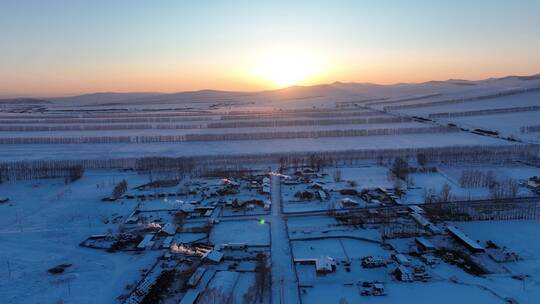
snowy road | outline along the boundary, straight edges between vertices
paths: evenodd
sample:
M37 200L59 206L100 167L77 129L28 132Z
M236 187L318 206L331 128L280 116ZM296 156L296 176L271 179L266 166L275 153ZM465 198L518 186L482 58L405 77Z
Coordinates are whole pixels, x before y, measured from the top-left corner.
M281 194L280 177L276 175L271 175L271 195L272 205L271 228L271 243L272 271L272 303L276 304L287 303L300 303L297 278L295 273L289 240L286 228L286 222L281 209Z

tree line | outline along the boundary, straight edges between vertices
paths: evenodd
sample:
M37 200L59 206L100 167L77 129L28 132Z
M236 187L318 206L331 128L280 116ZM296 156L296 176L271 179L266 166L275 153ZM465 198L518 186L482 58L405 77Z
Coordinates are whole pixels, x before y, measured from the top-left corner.
M168 142L205 141L246 140L277 139L308 138L331 137L351 137L372 136L431 133L445 133L458 132L458 129L447 127L415 127L411 128L390 128L368 129L330 130L298 131L274 131L239 133L194 134L176 135L148 135L126 136L110 136L54 137L6 137L0 138L0 144L79 144L102 143L145 143Z
M533 88L519 89L506 91L497 93L480 96L468 97L452 99L437 101L422 103L401 105L397 105L384 107L385 111L388 110L393 110L406 109L428 107L441 106L446 105L457 104L476 101L503 97L534 92L540 92L540 87L535 87Z
M474 110L458 112L449 112L433 113L428 115L429 118L441 118L462 117L497 114L513 113L518 112L540 111L540 106L526 106L524 107L516 107L504 108L492 109Z

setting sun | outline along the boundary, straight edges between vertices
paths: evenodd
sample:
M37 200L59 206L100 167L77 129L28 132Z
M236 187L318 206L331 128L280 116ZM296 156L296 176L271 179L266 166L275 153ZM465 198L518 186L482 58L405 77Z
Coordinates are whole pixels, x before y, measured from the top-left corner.
M273 56L264 60L265 61L259 64L253 70L253 74L257 77L265 81L267 81L278 87L284 87L299 84L309 79L314 77L321 72L320 69L314 61L300 56L290 55L282 55L278 56Z

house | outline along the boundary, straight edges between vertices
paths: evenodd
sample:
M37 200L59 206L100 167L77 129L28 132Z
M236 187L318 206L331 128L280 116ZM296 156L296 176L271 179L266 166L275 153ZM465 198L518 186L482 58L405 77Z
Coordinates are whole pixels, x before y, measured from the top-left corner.
M319 183L313 183L309 188L313 189L317 189L318 190L323 189L323 185L322 185Z
M410 261L405 255L401 254L393 254L392 257L392 259L396 262L401 265L405 265L406 266L410 264Z
M295 259L294 260L295 263L306 264L315 264L316 272L318 274L324 274L329 273L335 271L337 263L334 259L328 256L322 256L318 258Z
M366 256L361 259L361 263L362 267L367 268L371 268L386 267L386 264L382 257L380 257Z
M225 248L233 250L242 250L246 248L247 248L247 244L243 243L229 243L225 244L222 244L223 248Z
M376 282L363 282L361 286L362 288L361 295L364 296L381 296L385 294L384 284L380 282L374 281Z
M176 234L177 227L175 224L168 222L170 223L166 223L161 229L160 233L163 233L168 235L172 235Z
M223 258L224 254L222 252L215 250L210 250L203 254L202 259L208 261L212 263L220 263Z
M452 236L459 242L470 250L471 252L476 253L481 253L485 252L485 249L479 244L471 239L464 233L456 227L454 226L448 226L447 229L450 235Z
M380 283L375 283L374 285L373 283L372 294L373 295L377 296L381 295L384 295L385 293L385 291L384 284Z
M437 226L432 223L421 214L414 212L413 212L409 214L413 219L416 222L422 227L427 230L431 232L433 234L439 234L442 232L441 231Z
M169 237L166 237L164 241L162 243L161 247L164 248L170 248L170 245L171 247L173 241L173 237L171 236L167 236Z
M270 185L268 184L263 184L262 192L265 194L270 194Z
M408 206L408 208L412 213L423 214L425 213L424 209L416 205L412 205Z
M540 178L538 176L534 176L530 178L529 178L527 182L527 186L530 188L535 189L539 189L540 187Z
M336 261L332 258L328 256L321 256L315 260L316 272L322 274L324 274L332 272L336 269Z
M328 200L329 199L329 195L324 191L323 190L319 190L315 193L317 193L318 198L322 201Z
M419 249L423 251L432 251L436 250L436 246L431 243L430 241L423 237L418 237L414 239Z
M200 267L196 269L196 270L193 274L189 279L187 283L188 287L190 287L192 288L197 286L201 280L207 269L208 268L202 267Z
M341 201L341 206L344 207L355 207L359 205L360 204L356 201L349 198L343 198Z
M400 265L394 270L394 274L398 280L405 282L410 282L414 281L414 275L410 269L402 265Z
M137 249L144 250L153 246L154 244L154 242L152 241L154 237L154 234L149 233L147 234L146 234L141 242L137 245Z

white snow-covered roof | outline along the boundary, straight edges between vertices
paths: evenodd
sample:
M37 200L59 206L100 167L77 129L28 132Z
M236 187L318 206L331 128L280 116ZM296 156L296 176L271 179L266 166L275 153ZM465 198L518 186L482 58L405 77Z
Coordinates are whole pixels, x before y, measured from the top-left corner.
M360 204L358 202L352 199L348 198L343 198L341 201L342 204L356 205Z
M485 249L479 244L471 239L455 226L448 226L447 228L449 232L461 241L467 246L471 249L475 251L485 251Z
M424 209L416 205L411 205L407 207L411 210L411 211L415 213L422 214L424 213Z
M138 249L145 249L153 245L152 239L154 238L154 234L146 234L143 239L137 246Z
M435 245L425 238L423 237L418 237L414 239L417 242L422 246L427 249L432 250L436 248Z
M316 271L332 271L334 265L335 267L336 263L334 259L328 256L322 256L316 259L315 260Z
M166 223L162 228L161 231L169 235L173 235L176 234L176 230L177 228L175 224L168 222L170 223Z
M213 262L218 263L222 260L224 254L219 251L215 250L210 250L204 254L202 258L205 259L209 260Z

